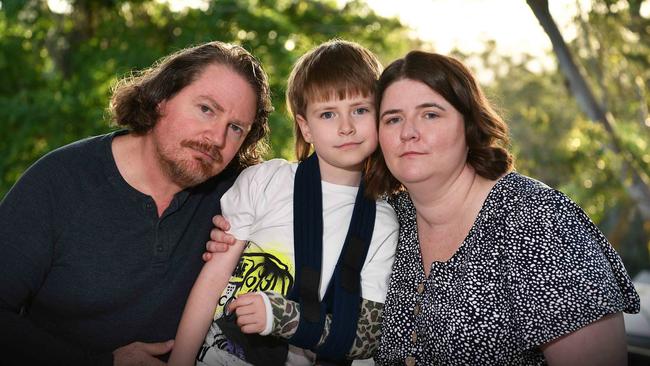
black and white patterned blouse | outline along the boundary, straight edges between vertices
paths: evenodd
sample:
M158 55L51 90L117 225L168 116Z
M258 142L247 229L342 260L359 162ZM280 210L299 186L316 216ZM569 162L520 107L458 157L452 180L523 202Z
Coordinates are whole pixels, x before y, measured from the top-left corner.
M406 192L394 197L391 202L397 213L400 225L399 243L385 306L381 342L375 361L380 365L525 365L546 364L539 346L591 323L606 315L622 311L634 313L639 311L639 298L618 255L603 235L580 208L565 195L537 181L513 172L500 179L490 192L469 233L455 254L447 262L433 262L429 277L425 278L417 235L415 208Z

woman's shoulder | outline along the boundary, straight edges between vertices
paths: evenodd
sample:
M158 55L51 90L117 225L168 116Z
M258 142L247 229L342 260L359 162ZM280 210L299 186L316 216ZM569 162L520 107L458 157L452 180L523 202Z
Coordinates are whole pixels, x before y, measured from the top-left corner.
M414 217L415 213L415 208L411 200L409 193L405 190L388 196L383 198L392 208L395 211L398 221L402 221L410 217Z
M516 172L511 172L499 180L493 189L492 199L497 201L500 207L506 210L507 216L533 216L539 218L556 215L558 211L574 210L578 207L568 196L538 180L526 176Z

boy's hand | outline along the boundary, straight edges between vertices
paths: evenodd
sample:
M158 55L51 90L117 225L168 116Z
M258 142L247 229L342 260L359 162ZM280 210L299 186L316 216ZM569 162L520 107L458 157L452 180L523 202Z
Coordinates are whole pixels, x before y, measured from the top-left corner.
M231 303L228 311L237 313L237 323L243 333L251 334L254 333L259 333L265 330L266 326L266 310L264 302L261 295L257 293L247 293L240 296Z
M207 262L212 258L213 253L226 252L237 240L231 235L224 232L230 229L230 224L222 215L217 215L213 217L212 221L215 226L210 233L210 240L206 244L206 252L202 256L203 260Z

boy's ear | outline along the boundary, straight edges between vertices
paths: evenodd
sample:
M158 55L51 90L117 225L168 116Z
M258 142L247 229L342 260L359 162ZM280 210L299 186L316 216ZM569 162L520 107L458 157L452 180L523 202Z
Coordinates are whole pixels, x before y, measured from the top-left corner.
M296 120L299 126L302 135L304 140L308 143L312 143L312 138L308 123L304 117L300 115L296 115Z

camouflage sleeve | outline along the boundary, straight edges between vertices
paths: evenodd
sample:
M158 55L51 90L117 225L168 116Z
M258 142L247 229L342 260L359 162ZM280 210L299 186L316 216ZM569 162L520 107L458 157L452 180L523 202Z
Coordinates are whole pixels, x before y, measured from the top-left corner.
M346 355L349 359L360 359L372 357L377 347L381 333L380 330L383 312L383 304L378 302L362 299L360 313L357 325L357 332L351 348ZM272 306L273 320L273 326L272 335L286 339L288 339L295 334L300 318L300 305L293 301L287 299L281 295L274 292L264 292L268 297ZM331 314L326 314L325 325L318 346L322 345L328 337L331 326Z

